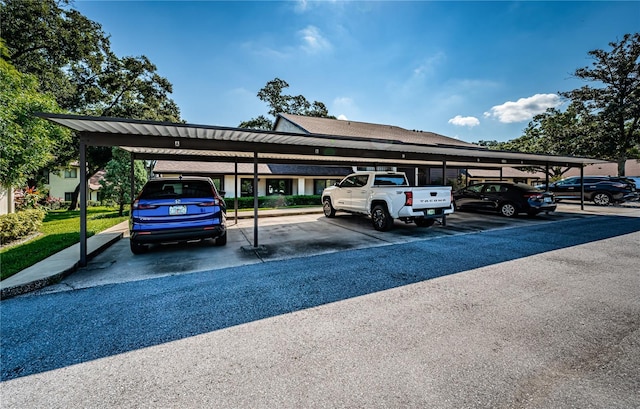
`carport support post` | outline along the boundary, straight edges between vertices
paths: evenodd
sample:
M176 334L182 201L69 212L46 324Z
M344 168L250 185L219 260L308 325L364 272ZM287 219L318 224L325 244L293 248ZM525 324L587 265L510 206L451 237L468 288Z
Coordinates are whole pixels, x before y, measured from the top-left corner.
M443 160L442 170L443 174L442 183L443 185L447 185L447 181L446 177L447 167L446 160Z
M581 204L581 210L584 210L584 165L582 165L580 166L580 170L581 198L580 202Z
M443 168L442 166L443 174L443 185L446 185L446 170L447 172L446 160L443 160ZM442 217L442 226L446 226L446 214L443 214ZM453 190L453 185L452 188Z
M549 163L547 163L545 169L545 181L546 191L549 192Z
M258 154L257 150L254 154L254 177L253 184L254 206L254 248L258 248Z
M135 160L134 153L130 153L130 191L131 195L130 196L131 200L130 201L130 205L132 204L135 198L135 175L134 166ZM131 213L131 209L130 207L130 211Z
M86 198L87 192L87 178L86 174L87 170L86 161L86 144L80 139L79 153L80 155L80 188L79 192L80 210L80 255L79 266L83 267L87 265L87 208L86 210L87 204Z
M238 222L238 163L237 156L234 161L234 204L235 220L235 224L239 223Z

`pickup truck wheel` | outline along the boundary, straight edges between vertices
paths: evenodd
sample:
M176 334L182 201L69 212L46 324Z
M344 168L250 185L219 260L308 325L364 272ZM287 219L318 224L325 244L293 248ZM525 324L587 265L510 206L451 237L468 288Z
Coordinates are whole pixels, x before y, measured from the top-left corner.
M435 221L435 219L427 219L421 218L423 219L415 219L415 224L419 227L430 227L434 225Z
M593 202L597 205L602 206L606 206L610 204L611 204L612 200L611 196L607 193L603 192L596 192L594 196L593 197Z
M323 211L325 216L329 218L331 218L335 217L336 211L332 206L331 201L329 198L325 198L323 202Z
M500 207L500 212L503 216L510 217L515 217L517 213L515 207L512 203L506 202L507 203L503 203Z
M393 220L389 214L385 206L380 205L376 205L373 209L372 214L371 214L373 226L376 230L381 231L386 231L390 230L393 225Z

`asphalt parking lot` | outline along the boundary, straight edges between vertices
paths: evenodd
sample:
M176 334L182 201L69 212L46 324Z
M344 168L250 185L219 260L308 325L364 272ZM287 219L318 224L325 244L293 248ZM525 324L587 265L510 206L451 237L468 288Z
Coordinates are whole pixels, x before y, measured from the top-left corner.
M347 217L327 220L321 215L260 220L263 255L240 249L253 239L252 220L239 223L226 249L201 244L164 246L137 258L129 253L127 239L121 240L51 294L33 293L2 300L2 334L0 394L3 408L44 407L99 407L324 408L328 407L415 408L640 408L640 277L637 266L640 237L640 208L570 208L547 216L511 219L463 212L443 225L417 233L415 226L398 225L392 234L374 232L366 219ZM309 257L291 251L289 240L313 244L322 233L328 244L319 248L305 247ZM353 251L339 251L348 238ZM199 270L210 265L235 267Z
M596 214L622 214L640 211L640 207L607 207L587 206L583 212L578 204L560 204L556 212L530 217L523 215L513 218L506 218L496 214L488 213L457 212L447 217L446 227L439 224L429 228L422 228L396 220L394 229L388 232L380 232L373 229L369 218L339 212L336 218L328 219L321 213L290 216L259 218L258 248L254 247L254 219L239 219L236 225L232 219L228 220L229 229L227 246L215 247L209 241L189 243L156 245L143 255L133 255L129 249L128 237L124 238L94 259L84 268L80 269L57 284L45 288L33 294L42 294L166 276L219 269L293 258L387 245L406 243L414 241L503 229L515 229L526 226L550 224L585 217Z

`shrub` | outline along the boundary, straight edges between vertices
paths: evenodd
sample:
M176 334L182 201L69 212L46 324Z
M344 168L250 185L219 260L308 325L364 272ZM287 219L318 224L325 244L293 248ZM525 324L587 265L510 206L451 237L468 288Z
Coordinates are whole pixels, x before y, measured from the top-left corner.
M262 196L258 197L258 208L278 208L296 206L309 206L314 205L321 206L320 195L295 195L289 196L273 195L271 196ZM238 208L243 209L254 208L254 197L240 197L238 200ZM233 198L227 198L226 201L228 208L233 208Z
M0 239L3 244L29 235L38 231L44 219L46 212L40 209L28 209L25 210L0 216Z
M41 205L47 210L57 210L61 208L62 208L64 202L62 199L48 196L44 201L41 201Z
M37 209L40 205L40 201L45 197L34 187L28 187L24 189L15 189L14 195L15 207L17 211L28 209Z

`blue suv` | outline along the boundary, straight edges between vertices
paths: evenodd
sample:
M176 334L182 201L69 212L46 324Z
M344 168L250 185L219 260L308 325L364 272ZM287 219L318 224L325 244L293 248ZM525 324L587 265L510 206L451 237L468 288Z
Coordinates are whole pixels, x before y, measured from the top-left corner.
M148 244L155 243L187 241L201 239L213 239L215 245L223 246L227 243L226 220L226 206L224 200L209 177L180 177L178 178L161 178L149 180L143 188L140 194L132 204L130 223L130 249L135 254L140 254L146 251Z

